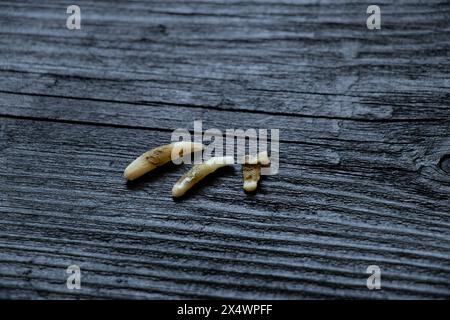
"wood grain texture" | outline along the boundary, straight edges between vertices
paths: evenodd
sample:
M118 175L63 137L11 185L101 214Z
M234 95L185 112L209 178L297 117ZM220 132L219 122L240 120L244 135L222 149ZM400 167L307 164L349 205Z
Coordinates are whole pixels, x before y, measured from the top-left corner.
M450 175L441 161L450 151L450 5L444 1L382 1L382 30L370 31L365 28L367 1L140 1L90 1L77 1L82 11L82 30L72 31L65 29L66 1L1 1L0 6L0 216L0 298L261 298L387 298L391 299L450 298ZM193 121L201 119L205 128L280 128L280 174L264 178L258 194L245 195L239 166L218 171L182 200L174 202L169 194L173 184L188 168L169 165L128 186L122 179L123 168L140 153L169 141L172 130L182 127L192 129ZM72 291L65 288L67 266L77 263L82 269L82 290ZM369 291L366 286L368 265L379 265L382 271L382 291Z

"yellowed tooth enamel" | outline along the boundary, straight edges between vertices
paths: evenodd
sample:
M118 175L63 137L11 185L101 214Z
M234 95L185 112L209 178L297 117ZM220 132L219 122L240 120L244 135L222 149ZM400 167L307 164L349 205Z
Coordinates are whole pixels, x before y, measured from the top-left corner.
M261 165L265 166L270 164L270 160L266 152L262 152L255 156L246 156L244 161L243 168L243 181L244 179L243 187L245 191L250 192L256 190L258 183L260 179L261 169Z
M165 164L170 161L174 161L178 158L183 157L184 155L202 150L204 146L200 143L186 142L176 142L170 144L159 146L143 154L136 159L129 165L127 167L124 172L124 177L128 180L134 180L156 168Z
M172 189L172 196L176 198L182 196L192 187L206 176L220 168L234 163L234 157L213 157L208 160L200 164L195 165L184 175L176 182Z

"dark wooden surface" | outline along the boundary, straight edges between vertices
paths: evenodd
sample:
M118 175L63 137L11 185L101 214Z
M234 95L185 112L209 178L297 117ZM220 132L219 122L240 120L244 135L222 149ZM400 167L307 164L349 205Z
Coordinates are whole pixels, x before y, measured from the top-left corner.
M82 29L74 32L65 28L67 1L1 1L0 6L0 298L432 298L450 298L450 161L443 158L450 150L450 4L446 1L378 1L382 12L382 30L366 30L366 8L373 1L114 1L75 1L81 7ZM250 196L242 192L240 167L219 172L182 201L174 202L169 193L174 182L188 169L184 166L162 169L129 186L121 178L124 167L141 152L170 140L171 131L179 127L191 128L195 119L203 119L204 128L280 128L280 175L266 177L258 194ZM372 292L366 288L366 267L378 264L382 273L382 290ZM66 268L75 263L82 269L82 290L66 289Z

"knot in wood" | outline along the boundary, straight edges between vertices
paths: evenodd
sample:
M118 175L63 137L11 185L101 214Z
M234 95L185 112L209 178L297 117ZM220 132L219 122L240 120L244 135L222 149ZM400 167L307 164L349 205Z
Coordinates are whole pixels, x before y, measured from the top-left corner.
M442 170L448 174L450 174L450 154L445 154L447 155L442 156L439 162L439 166L441 169Z

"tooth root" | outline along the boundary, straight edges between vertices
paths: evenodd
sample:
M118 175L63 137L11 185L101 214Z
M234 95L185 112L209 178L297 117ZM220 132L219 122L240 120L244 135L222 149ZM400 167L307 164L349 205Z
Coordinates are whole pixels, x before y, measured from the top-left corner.
M200 164L195 165L184 175L176 182L172 189L172 196L176 198L182 196L191 188L205 177L211 173L224 166L233 164L234 160L233 157L214 157Z
M255 191L257 187L258 183L260 179L261 169L262 164L265 166L270 164L270 160L266 152L262 152L255 156L246 156L244 161L243 168L243 187L245 191L250 192Z
M187 142L176 142L173 143L157 147L143 154L136 159L129 165L127 167L124 172L124 177L128 180L134 180L156 168L163 165L172 160L173 161L183 156L183 155L203 150L203 145L199 143ZM172 156L172 151L175 149L178 152Z

